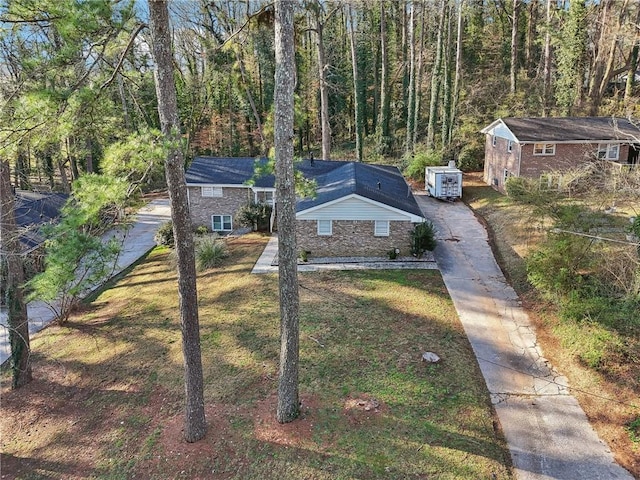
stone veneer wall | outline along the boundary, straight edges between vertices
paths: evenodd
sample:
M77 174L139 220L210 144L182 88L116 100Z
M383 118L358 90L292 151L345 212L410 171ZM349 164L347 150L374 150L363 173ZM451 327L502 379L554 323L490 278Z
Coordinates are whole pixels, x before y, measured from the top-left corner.
M332 236L317 236L317 220L298 220L296 231L299 251L305 250L310 252L309 257L373 256L387 257L387 252L393 248L400 248L400 255L410 255L411 249L411 234L415 225L408 221L390 221L390 236L374 237L374 221L367 221L363 220L355 221L333 220L332 225Z
M232 226L234 229L239 227L236 217L237 211L246 204L253 198L253 192L248 188L223 188L223 197L202 197L200 187L188 187L189 191L189 199L190 211L194 228L203 224L211 230L212 224L211 215L232 215Z

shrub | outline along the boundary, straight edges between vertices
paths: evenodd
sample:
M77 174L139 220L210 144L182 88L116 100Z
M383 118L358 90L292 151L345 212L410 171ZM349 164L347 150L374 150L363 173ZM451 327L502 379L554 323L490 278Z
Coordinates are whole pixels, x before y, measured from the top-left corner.
M412 239L412 254L415 255L420 256L426 251L431 251L435 249L436 245L435 235L436 231L433 223L426 221L415 226L414 230L411 235Z
M240 224L251 228L255 231L265 231L269 229L269 224L271 215L272 207L265 203L260 203L250 202L241 208L238 213L238 217Z
M198 271L202 271L216 267L221 265L223 260L228 257L228 253L226 243L222 239L209 236L197 240L195 246L195 255L196 267Z
M471 142L463 146L458 156L458 160L457 164L459 169L465 172L479 171L483 169L484 165L484 145L482 144Z
M194 229L194 233L199 236L202 236L208 234L210 231L208 227L204 225L199 225Z
M171 249L174 245L173 227L171 221L169 221L160 226L154 237L154 241L159 245L171 247Z
M412 158L408 160L408 165L404 173L410 178L415 180L424 179L425 171L425 167L442 165L442 153L438 151L428 150L421 148L415 151Z

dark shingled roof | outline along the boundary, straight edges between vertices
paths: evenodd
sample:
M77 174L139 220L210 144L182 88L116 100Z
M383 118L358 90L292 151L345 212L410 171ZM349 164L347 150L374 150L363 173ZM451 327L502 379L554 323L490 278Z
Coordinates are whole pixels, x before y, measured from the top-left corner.
M297 205L297 211L302 211L343 197L351 194L355 194L418 216L423 215L404 178L396 167L368 164L357 162L314 160L305 159L294 166L307 178L317 182L316 199L301 199ZM240 158L196 157L186 172L186 183L194 184L242 185L253 177L255 162L265 163L267 159ZM254 185L258 187L274 187L275 179L273 175L255 178Z
M640 128L624 118L600 117L574 117L548 118L504 118L503 121L520 142L559 142L582 141L613 141L640 142Z
M40 193L31 191L17 190L15 196L15 213L17 226L20 231L20 241L24 249L30 250L38 246L44 239L39 231L41 226L47 224L56 222L60 215L60 211L69 196L61 193Z

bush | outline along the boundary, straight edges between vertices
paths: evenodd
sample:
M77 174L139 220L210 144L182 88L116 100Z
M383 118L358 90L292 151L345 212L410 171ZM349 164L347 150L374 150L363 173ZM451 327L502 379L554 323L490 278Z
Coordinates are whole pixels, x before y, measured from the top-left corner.
M421 256L426 251L431 251L435 249L436 245L435 235L436 231L434 226L431 222L427 221L415 226L414 230L411 235L412 239L412 254L414 255Z
M238 217L240 224L251 228L255 231L265 231L269 230L272 207L265 203L260 203L250 202L241 208L238 213Z
M484 165L484 144L474 143L468 143L463 146L458 156L458 160L457 164L459 169L465 172L479 171L483 169Z
M442 165L443 161L441 152L437 151L430 151L422 148L415 151L412 158L408 160L408 165L404 172L410 179L419 180L424 179L425 169L428 166L435 166Z
M199 236L202 236L208 234L210 231L208 227L204 225L199 225L194 229L194 233Z
M173 228L171 220L160 226L154 237L154 241L159 245L166 246L173 248L174 244Z
M228 253L226 243L222 239L209 236L197 240L195 244L195 255L196 267L198 271L202 271L216 267L221 265L223 260L228 257Z

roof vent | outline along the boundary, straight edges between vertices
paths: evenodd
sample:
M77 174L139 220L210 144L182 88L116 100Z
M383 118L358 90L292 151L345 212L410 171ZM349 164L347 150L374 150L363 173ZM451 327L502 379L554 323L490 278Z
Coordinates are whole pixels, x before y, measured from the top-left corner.
M379 180L377 183L377 187L380 191L381 187L381 183Z

